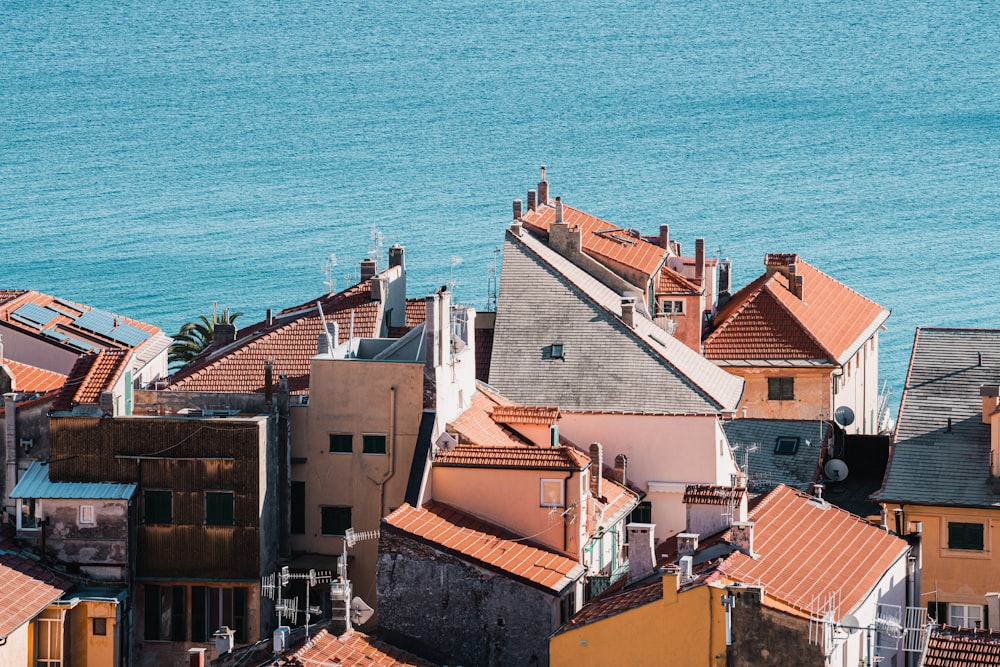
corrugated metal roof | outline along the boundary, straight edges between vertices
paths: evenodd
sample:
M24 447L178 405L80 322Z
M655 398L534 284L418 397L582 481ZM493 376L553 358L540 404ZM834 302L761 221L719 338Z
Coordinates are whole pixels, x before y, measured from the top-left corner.
M95 482L53 482L49 480L47 464L40 462L33 462L11 493L11 498L73 499L129 499L136 490L136 484L130 484Z

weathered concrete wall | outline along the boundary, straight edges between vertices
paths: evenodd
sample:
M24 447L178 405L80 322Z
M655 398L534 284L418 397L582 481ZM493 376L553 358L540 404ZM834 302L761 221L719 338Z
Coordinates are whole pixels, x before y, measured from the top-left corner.
M46 537L46 549L48 556L62 563L70 563L82 565L118 566L118 571L111 578L124 580L124 567L127 563L126 540L128 528L128 514L127 501L119 500L44 499L40 501L44 516L49 522ZM94 523L81 523L81 509L84 505L93 507ZM36 548L40 547L41 538L37 530L21 535L26 541L31 541Z
M548 665L548 636L555 628L556 598L539 590L519 583L512 579L494 574L395 533L384 530L381 535L377 571L380 625L390 639L399 645L439 663L460 664L467 666Z
M730 649L729 667L775 667L793 665L800 667L824 667L825 660L820 646L809 642L808 622L757 605L738 603L732 609L732 631L733 643Z

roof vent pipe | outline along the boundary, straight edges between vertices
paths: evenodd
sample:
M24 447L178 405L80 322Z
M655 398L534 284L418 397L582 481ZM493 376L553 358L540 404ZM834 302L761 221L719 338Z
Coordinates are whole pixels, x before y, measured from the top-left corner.
M547 205L548 203L549 185L546 179L545 173L546 171L546 166L541 166L541 179L538 184L538 201L540 204Z
M513 220L519 220L522 216L523 212L522 205L522 200L518 199L513 201Z

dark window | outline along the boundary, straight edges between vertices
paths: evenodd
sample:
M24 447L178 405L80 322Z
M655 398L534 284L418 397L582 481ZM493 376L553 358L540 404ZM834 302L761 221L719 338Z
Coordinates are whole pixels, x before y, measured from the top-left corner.
M144 587L145 603L145 629L144 636L145 640L185 641L186 624L185 609L185 588L181 586L170 586L148 585Z
M143 495L144 513L144 522L147 524L167 524L172 523L172 492L161 490L146 490Z
M290 532L293 534L305 534L305 482L291 481L291 517Z
M351 453L353 450L353 438L352 434L336 433L331 433L329 436L329 451L333 453Z
M107 636L107 618L92 618L92 634L96 636Z
M374 454L386 454L386 436L381 434L365 434L363 437L363 453Z
M651 502L647 501L644 501L639 503L629 516L628 523L652 523L651 506Z
M575 613L576 609L575 591L570 591L560 599L560 624L566 623Z
M342 536L346 534L346 529L351 527L351 507L333 506L323 506L321 509L321 532L323 535Z
M205 521L206 525L223 526L230 526L234 525L234 494L231 492L216 492L208 491L205 493L206 511L206 516Z
M247 590L243 588L221 588L201 586L193 586L192 591L192 642L207 642L212 640L212 634L223 626L227 626L235 632L235 642L242 643L247 641Z
M786 377L779 377L775 378L768 378L768 400L794 400L794 378Z
M941 602L932 602L928 602L927 608L929 617L940 624L947 623L948 615L947 603Z
M799 437L778 437L776 440L776 444L774 452L777 454L785 454L790 455L796 453L799 442Z
M560 343L554 343L550 345L542 348L542 359L564 359L564 346Z
M982 551L984 547L984 526L980 523L968 523L948 522L948 548L953 549Z

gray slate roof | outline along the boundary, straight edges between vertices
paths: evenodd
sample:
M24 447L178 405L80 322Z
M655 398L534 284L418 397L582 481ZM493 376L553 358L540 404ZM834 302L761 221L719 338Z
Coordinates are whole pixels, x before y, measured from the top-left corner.
M995 493L989 484L990 466L990 426L982 423L981 384L1000 384L1000 330L917 328L892 451L884 486L872 496L879 501L942 505L991 507L1000 501L1000 493ZM952 423L951 433L947 430L949 417Z
M743 392L743 381L714 365L636 312L634 329L627 326L621 319L621 297L543 243L525 230L519 237L508 231L505 243L489 383L515 402L530 405L553 405L570 410L624 411L666 414L711 414L734 411ZM564 357L560 359L545 358L550 345L562 344Z
M723 427L738 463L742 466L747 455L748 488L753 492L768 490L780 483L806 493L817 475L823 439L819 420L792 420L736 419L723 422ZM798 448L794 454L779 454L774 452L778 437L799 438ZM757 451L743 454L754 445ZM825 422L821 428L829 429Z

